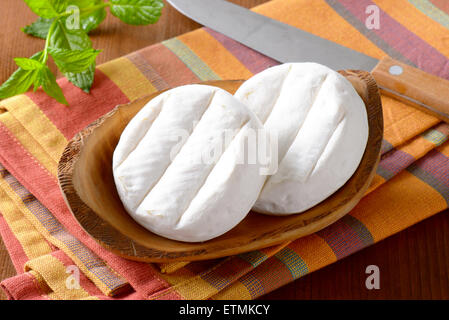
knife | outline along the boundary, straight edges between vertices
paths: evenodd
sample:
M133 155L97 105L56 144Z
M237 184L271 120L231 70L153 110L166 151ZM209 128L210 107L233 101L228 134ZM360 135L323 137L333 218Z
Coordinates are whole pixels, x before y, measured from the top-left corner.
M406 103L449 123L449 81L430 74L388 57L379 60L302 30L256 13L247 9L223 0L167 0L173 7L191 19L231 38L257 51L282 63L293 62L316 62L327 66L335 70L354 69L370 71L382 92Z

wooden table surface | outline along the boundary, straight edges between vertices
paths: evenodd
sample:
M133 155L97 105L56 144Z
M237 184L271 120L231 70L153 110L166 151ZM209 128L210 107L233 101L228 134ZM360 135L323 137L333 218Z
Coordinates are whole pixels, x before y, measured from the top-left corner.
M445 211L391 237L327 267L315 272L264 296L262 299L449 299L449 211ZM125 25L109 14L107 18L96 31L91 33L94 47L103 50L98 59L98 64L152 44L200 27L200 25L181 15L167 4L160 20L157 24L145 27L138 27ZM33 38L23 34L19 29L37 18L22 1L0 0L0 12L2 12L0 39L0 82L5 81L15 69L13 57L28 57L43 48L43 40ZM365 270L368 265L377 265L380 270L380 290L367 290L365 286L366 275ZM13 276L15 271L4 246L0 239L0 280ZM268 0L233 0L233 2L246 7L251 7L265 2ZM0 292L0 299L5 297Z

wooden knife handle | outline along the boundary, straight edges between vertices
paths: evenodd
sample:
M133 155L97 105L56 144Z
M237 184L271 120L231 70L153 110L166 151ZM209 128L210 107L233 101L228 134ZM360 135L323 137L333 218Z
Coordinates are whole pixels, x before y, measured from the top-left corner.
M377 66L373 69L372 74L376 81L382 93L392 96L438 118L449 123L449 81L430 74L388 57L386 57L379 62Z

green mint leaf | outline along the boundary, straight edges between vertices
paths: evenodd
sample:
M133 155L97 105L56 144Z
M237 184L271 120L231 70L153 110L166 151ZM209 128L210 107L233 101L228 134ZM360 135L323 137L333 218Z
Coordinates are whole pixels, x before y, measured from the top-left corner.
M89 93L94 80L95 70L96 64L95 62L91 64L87 70L79 73L72 73L70 72L65 74L65 75L70 82L87 93Z
M101 22L103 22L107 15L105 8L101 8L93 11L89 11L85 13L81 13L80 18L80 27L87 33L97 28ZM35 22L21 29L26 34L45 39L46 39L49 30L52 23L55 19L47 19L39 17ZM81 10L87 5L82 3L78 4L78 1L73 1L74 3L69 2L69 5L77 5ZM103 2L100 0L94 1L90 0L85 2L92 6ZM64 17L62 21L64 24L68 17Z
M84 14L81 15L81 26L83 30L87 33L95 29L99 26L101 22L103 22L107 15L107 13L105 9L104 8L100 8L100 9Z
M39 69L43 67L43 64L40 62L36 60L28 58L14 58L14 60L19 67L25 70L34 70Z
M83 9L91 7L100 3L103 3L103 0L68 0L68 5L74 5L80 8L81 9Z
M56 78L49 68L46 66L42 66L44 67L37 71L36 79L34 83L36 89L41 85L43 90L51 97L63 104L68 105L68 103L60 87L56 82Z
M90 40L86 33L82 30L69 30L63 22L59 21L53 33L50 37L50 47L71 50L79 50L90 49L92 45ZM79 73L68 72L64 74L71 83L86 92L90 92L90 89L93 83L95 70L95 64L92 64L87 70Z
M67 0L25 0L26 3L34 13L43 18L49 19L57 17L61 13L65 12L67 5Z
M71 73L79 73L84 71L90 67L95 60L100 51L95 49L73 50L64 49L49 47L48 51L53 58L60 71L63 73L73 72Z
M8 80L3 83L0 87L0 99L3 99L27 92L30 86L34 83L38 69L30 70L26 70L19 67L10 77ZM30 58L37 61L42 57L42 52L38 52Z
M94 29L98 27L98 26L106 17L107 13L104 7L95 9L97 10L92 10L93 7L106 3L102 0L68 0L68 4L71 6L77 6L80 10L80 26L84 31L88 33Z
M64 21L58 20L53 32L50 36L49 43L50 47L57 48L72 50L78 50L87 49L92 47L91 41L85 31L80 29L68 29Z
M157 22L161 14L162 9L164 5L162 0L110 0L110 10L113 15L117 17L124 22L128 24L135 25L145 25Z
M23 32L29 35L30 35L44 39L46 39L49 30L52 23L54 19L47 19L39 17L35 22L30 25L26 26L22 29Z
M26 70L19 68L14 72L8 80L4 82L0 88L0 99L3 99L24 93L30 88L34 81L34 70Z

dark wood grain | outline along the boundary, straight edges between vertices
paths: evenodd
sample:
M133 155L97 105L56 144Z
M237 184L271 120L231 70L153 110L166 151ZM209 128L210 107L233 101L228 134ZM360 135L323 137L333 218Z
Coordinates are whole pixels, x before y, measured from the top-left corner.
M393 236L340 261L304 277L262 297L268 299L436 299L449 299L449 211L445 211ZM92 35L94 47L104 50L98 58L99 63L115 58L146 46L194 29L200 25L183 16L167 5L158 24L146 27L135 27L124 25L111 16ZM0 12L2 13L0 39L0 82L5 81L15 69L13 58L30 56L43 47L43 41L24 35L20 30L24 25L33 21L35 17L21 0L0 0ZM381 274L381 290L367 290L364 285L366 276L365 269L370 264L378 264ZM4 250L0 249L0 280L14 275L14 268ZM250 7L266 2L268 0L232 0L237 4Z

